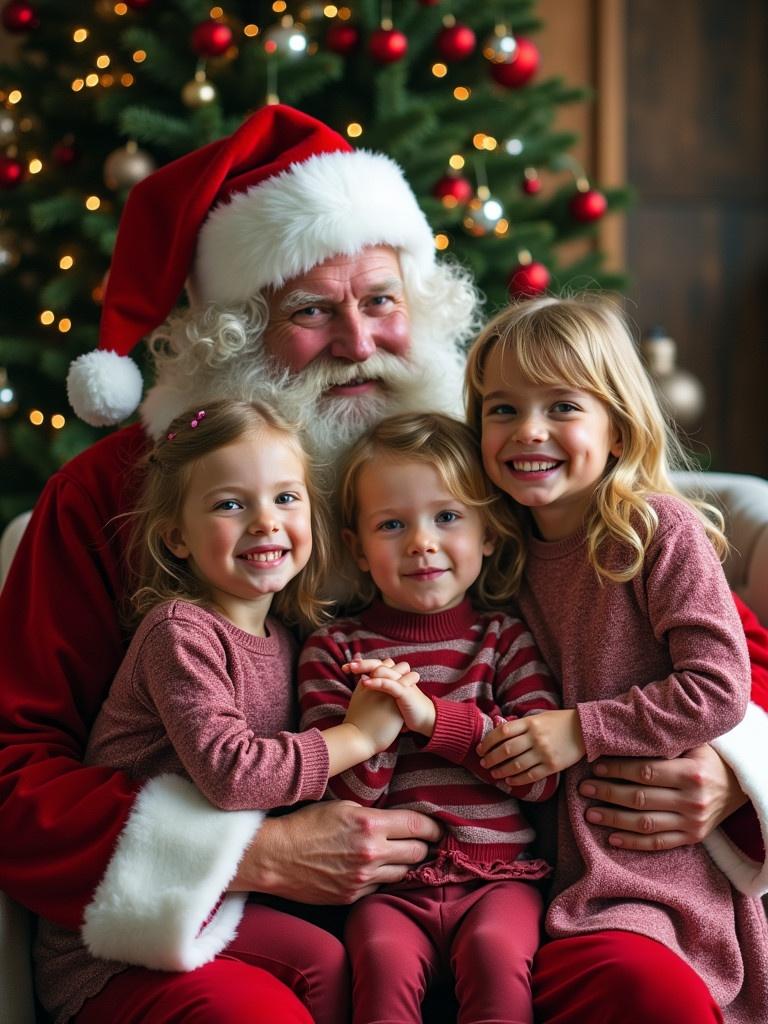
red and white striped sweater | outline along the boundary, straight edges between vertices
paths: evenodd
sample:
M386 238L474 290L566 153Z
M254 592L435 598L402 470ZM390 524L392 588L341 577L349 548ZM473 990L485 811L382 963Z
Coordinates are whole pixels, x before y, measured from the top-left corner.
M402 885L435 885L474 878L541 878L550 872L545 862L530 855L534 832L520 812L517 799L538 802L551 797L558 784L554 776L531 785L512 788L495 780L481 767L475 749L482 736L504 720L558 707L553 683L529 632L521 622L500 612L479 613L466 601L442 613L420 615L398 611L376 601L357 618L343 619L316 631L307 639L299 663L301 728L328 728L343 719L351 694L350 679L340 667L357 656L406 661L421 675L420 687L436 704L435 731L430 739L405 731L388 750L330 780L327 795L371 806L419 810L441 822L445 831L430 860L410 871Z

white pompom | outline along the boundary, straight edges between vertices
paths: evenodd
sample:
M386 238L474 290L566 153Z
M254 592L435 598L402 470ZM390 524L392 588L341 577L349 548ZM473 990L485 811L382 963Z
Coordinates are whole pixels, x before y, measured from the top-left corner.
M95 350L77 357L71 364L67 379L67 389L69 401L76 414L85 422L96 427L114 425L132 414L138 406L141 399L143 383L140 371L134 360L111 351Z

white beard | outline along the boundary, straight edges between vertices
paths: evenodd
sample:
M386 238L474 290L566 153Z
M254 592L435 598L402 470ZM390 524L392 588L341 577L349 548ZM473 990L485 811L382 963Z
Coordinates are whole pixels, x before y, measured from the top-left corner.
M214 399L262 400L278 409L285 418L301 423L307 445L319 460L331 469L340 456L366 429L388 415L403 412L437 410L460 416L463 358L454 347L418 338L414 330L411 352L407 360L379 351L362 363L350 363L339 360L316 360L295 375L281 369L260 342L231 360L215 366L199 365L193 375L182 376L163 366L154 387L149 390L140 410L143 424L154 439L160 436L174 417ZM354 396L328 396L329 388L362 379L379 380L377 391Z

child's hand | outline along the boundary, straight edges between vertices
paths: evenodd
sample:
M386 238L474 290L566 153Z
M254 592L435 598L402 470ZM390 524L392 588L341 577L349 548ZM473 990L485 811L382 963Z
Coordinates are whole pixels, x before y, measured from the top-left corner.
M490 769L493 777L517 786L531 783L563 770L578 762L586 753L577 711L573 710L553 710L502 723L484 737L477 749L483 767Z
M368 689L361 681L353 691L343 723L355 726L362 736L367 752L359 760L366 760L375 754L387 749L397 738L402 730L403 720L396 703L389 696Z
M366 688L379 691L388 695L395 701L406 726L410 730L429 737L433 734L436 714L433 702L418 688L419 674L411 670L409 664L405 662L395 664L390 658L383 661L376 659L359 659L342 666L344 671L358 675Z

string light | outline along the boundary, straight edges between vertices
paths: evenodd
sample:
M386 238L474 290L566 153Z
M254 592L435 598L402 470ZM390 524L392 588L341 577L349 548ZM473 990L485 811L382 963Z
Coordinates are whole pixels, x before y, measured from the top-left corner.
M453 91L453 95L456 100L461 102L465 101L469 99L471 95L471 91L467 87L461 86L457 86Z
M85 41L88 37L89 33L86 28L79 28L74 31L73 36L73 41L76 43L81 43Z
M127 14L128 10L127 3L119 2L115 4L113 9L115 14L119 16L123 16Z
M347 125L346 130L347 135L351 138L355 138L359 137L363 134L363 130L362 125L356 122L353 122Z
M327 4L324 8L323 13L325 17L330 19L335 18L338 14L338 6L331 4Z
M91 73L86 76L85 82L86 86L90 88L94 87L98 84L99 80L99 76L95 73Z
M95 195L91 195L85 200L85 204L86 208L90 211L94 211L99 209L101 205L101 199Z
M432 66L431 71L434 77L441 78L446 77L448 70L446 65L442 63L436 63Z
M74 264L74 258L70 255L64 255L59 261L59 265L60 269L65 270L69 270Z
M18 89L14 89L9 92L7 102L12 105L18 104L22 98L22 91Z
M66 318L62 318L57 325L58 329L61 333L68 333L72 327L72 323L70 319Z
M224 13L223 9L219 6L215 6L210 9L209 15L211 19L219 19L223 17Z
M44 421L44 417L43 413L39 410L32 410L29 414L29 419L33 426L38 426L42 425Z
M85 84L83 78L78 78L72 81L71 87L72 91L77 92L81 91L84 87Z
M434 238L434 243L435 247L438 251L442 251L448 248L450 244L450 240L446 234L438 233Z
M29 173L33 175L39 173L43 168L43 163L39 158L35 157L29 161L28 166Z
M243 32L245 36L250 38L255 37L259 34L259 29L258 25L254 24L248 24L243 27Z
M479 132L474 135L472 140L473 146L477 149L483 149L484 147L486 137L485 133Z
M140 49L133 52L132 58L135 63L141 63L145 61L147 57L146 51Z
M102 54L97 57L96 62L96 66L100 69L104 69L109 66L111 62L111 58L107 54Z
M465 158L460 154L453 154L448 161L450 167L455 170L461 170L465 165Z
M338 18L343 21L350 20L352 16L352 12L349 7L343 6L338 9Z
M287 7L287 3L283 0L274 0L272 6L272 10L276 13L282 13L286 11Z
M111 74L103 74L100 78L100 82L101 86L106 88L111 87L114 83L114 76Z
M65 425L66 421L65 417L61 414L53 414L50 421L52 427L57 430L62 429Z
M125 73L121 75L120 81L124 87L129 87L134 84L134 76L130 73Z
M55 318L55 314L50 310L44 310L40 315L39 319L41 323L45 326L49 326L54 322Z

